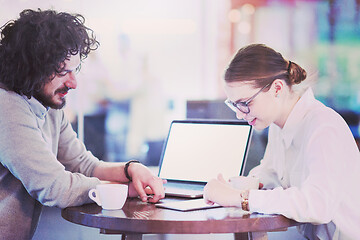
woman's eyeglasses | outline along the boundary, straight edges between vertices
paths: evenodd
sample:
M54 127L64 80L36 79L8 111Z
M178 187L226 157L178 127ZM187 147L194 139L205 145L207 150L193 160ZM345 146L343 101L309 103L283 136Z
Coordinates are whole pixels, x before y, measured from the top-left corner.
M269 83L259 90L256 94L251 97L246 101L245 102L241 101L233 102L229 99L225 100L225 104L236 113L238 109L241 113L248 114L250 111L249 105L251 101L267 87L272 83Z

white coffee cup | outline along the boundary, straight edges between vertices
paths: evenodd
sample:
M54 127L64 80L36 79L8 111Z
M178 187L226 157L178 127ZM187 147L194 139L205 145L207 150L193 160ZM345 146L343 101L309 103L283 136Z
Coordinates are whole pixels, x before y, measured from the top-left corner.
M235 176L236 177L231 177L229 180L231 186L237 189L242 190L259 189L259 179L255 177Z
M88 194L90 198L91 199L104 209L108 210L112 210L121 209L125 203L127 198L128 192L128 185L122 184L100 184L96 186L96 189L91 189Z

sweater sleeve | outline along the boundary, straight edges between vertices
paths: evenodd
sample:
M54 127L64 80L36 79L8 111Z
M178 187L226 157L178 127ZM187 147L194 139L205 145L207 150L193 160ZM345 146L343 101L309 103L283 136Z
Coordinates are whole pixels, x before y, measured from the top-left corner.
M91 152L86 150L84 143L79 140L70 123L66 117L63 111L57 111L58 116L54 117L60 121L60 130L59 137L57 158L65 167L67 171L81 173L86 176L91 177L92 173L95 168L100 162Z
M35 115L25 100L18 96L9 94L5 96L1 94L0 105L0 123L2 127L0 129L0 161L16 178L20 180L25 188L31 196L43 204L49 206L65 207L79 205L83 204L89 201L87 192L101 182L96 178L90 178L81 173L78 166L79 172L69 172L75 168L65 169L64 165L59 162L53 149L56 144L56 137L50 140L46 137L40 129ZM85 174L90 175L92 167L82 167ZM81 156L78 152L76 155Z

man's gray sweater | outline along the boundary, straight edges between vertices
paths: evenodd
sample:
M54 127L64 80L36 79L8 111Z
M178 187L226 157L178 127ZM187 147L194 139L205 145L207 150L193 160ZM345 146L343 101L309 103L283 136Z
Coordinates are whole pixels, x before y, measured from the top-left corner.
M0 214L0 239L31 239L35 231L41 211L42 205L55 206L61 208L79 205L89 202L88 193L89 189L93 188L101 182L92 176L93 169L101 162L87 151L83 143L77 139L76 135L62 110L47 109L34 98L29 99L13 92L0 89Z

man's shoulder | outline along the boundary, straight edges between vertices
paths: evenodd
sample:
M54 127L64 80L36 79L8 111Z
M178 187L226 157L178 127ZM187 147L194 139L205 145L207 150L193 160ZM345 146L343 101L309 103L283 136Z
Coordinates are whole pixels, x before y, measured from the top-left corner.
M16 122L21 122L28 121L29 117L33 119L33 114L30 106L25 96L23 96L11 91L7 91L2 89L0 89L0 121L3 125L6 121L7 123Z
M0 88L0 100L1 98L0 104L3 103L11 103L15 101L16 102L25 102L24 96L21 95L15 92L6 90L2 88Z
M28 105L26 99L25 99L26 97L12 91L8 91L0 88L0 108L7 109L14 109L15 105L16 106L18 107L22 105L27 107Z

